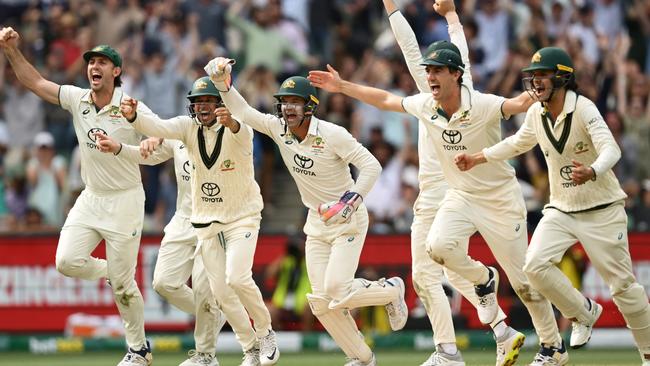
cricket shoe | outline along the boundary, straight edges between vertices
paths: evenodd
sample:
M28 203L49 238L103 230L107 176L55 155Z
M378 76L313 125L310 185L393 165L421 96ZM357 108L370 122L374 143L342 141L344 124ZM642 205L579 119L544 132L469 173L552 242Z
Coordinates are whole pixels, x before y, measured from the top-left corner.
M194 350L190 350L188 353L189 358L178 366L219 366L219 363L216 357L210 353L198 352Z
M348 358L347 361L344 366L377 366L375 354L373 352L371 359L367 362L362 362L361 360L357 359L352 359Z
M475 292L478 297L477 311L480 322L484 324L491 324L497 317L499 308L496 295L496 292L498 288L499 278L498 271L493 267L487 267L489 274L488 281L484 284L474 286Z
M419 366L466 366L461 354L459 350L454 354L449 354L444 352L440 346L436 346L436 351L423 363Z
M134 350L129 348L126 354L118 366L148 366L152 364L153 358L149 341L147 340L145 345L139 350Z
M525 335L509 326L506 331L500 338L495 337L497 347L496 352L496 366L511 366L515 364L519 356L520 349L523 347L525 339Z
M269 365L273 365L277 363L280 356L280 352L277 345L276 335L273 330L269 330L269 334L260 339L260 361L261 365L265 366Z
M599 318L601 314L603 309L601 305L592 300L588 298L587 299L590 305L590 309L589 322L588 324L581 323L577 321L572 321L572 330L570 338L570 348L577 349L584 346L590 339L592 334L593 326Z
M536 355L533 361L529 366L562 366L568 364L569 357L564 344L563 340L560 347L547 346L543 344L542 345L539 351Z
M393 331L401 330L405 325L408 319L408 308L404 299L405 293L405 285L403 280L399 277L393 277L385 281L390 285L398 287L399 291L399 295L398 298L389 303L385 306L389 319L390 326Z
M241 366L261 366L260 361L260 349L256 347L254 347L244 352L243 362L239 365Z

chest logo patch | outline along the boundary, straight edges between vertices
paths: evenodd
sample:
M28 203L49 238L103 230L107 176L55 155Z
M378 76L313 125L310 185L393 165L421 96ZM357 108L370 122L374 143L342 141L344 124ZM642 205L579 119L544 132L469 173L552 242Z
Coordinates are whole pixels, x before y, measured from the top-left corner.
M316 137L312 146L312 148L316 148L320 149L324 148L325 141L324 141L322 137Z
M571 181L572 180L571 176L572 172L572 166L570 165L565 165L567 166L563 166L560 170L560 175L562 178L563 179L567 181Z
M450 144L455 145L461 142L462 140L462 135L460 131L456 130L444 130L442 133L442 138L446 143Z
M90 130L89 128L87 135L91 142L96 142L96 138L95 133L103 133L104 135L108 135L106 131L100 128L91 128Z
M314 166L314 161L310 158L299 154L295 154L293 159L296 166L293 166L292 169L295 173L311 176L315 176L317 175L313 172L309 170Z
M314 161L310 158L302 155L296 154L294 156L294 163L299 167L303 169L310 169L314 166Z
M201 189L202 193L206 196L201 197L203 202L223 202L223 199L219 197L214 197L220 194L220 187L216 183L210 182L206 182L202 184Z
M589 151L589 145L585 143L582 141L579 142L575 144L574 149L573 148L575 154L580 154Z
M220 168L221 171L230 171L235 169L235 162L229 159L228 159L226 160L225 160L221 163Z

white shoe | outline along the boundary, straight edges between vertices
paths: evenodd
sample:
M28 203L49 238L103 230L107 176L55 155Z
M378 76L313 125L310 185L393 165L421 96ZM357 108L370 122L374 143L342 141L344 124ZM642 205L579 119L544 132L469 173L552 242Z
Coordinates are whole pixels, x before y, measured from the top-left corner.
M385 306L389 319L390 326L393 331L397 331L401 329L405 326L408 319L408 308L404 300L405 292L405 285L403 280L399 277L393 277L385 281L390 285L395 286L399 288L399 294L398 298L389 303Z
M259 348L255 347L245 351L244 355L243 360L240 366L261 366L260 361L260 352Z
M260 357L259 355L261 365L265 366L269 365L273 365L277 363L280 356L280 352L277 345L276 335L273 330L269 330L269 334L266 336L260 339Z
M523 347L525 339L525 335L508 326L506 333L501 337L495 339L497 344L496 359L496 366L511 366L515 364L521 348Z
M146 344L139 352L129 348L126 354L118 366L148 366L152 364L153 358L149 341L146 341Z
M363 362L358 359L347 359L347 363L343 366L376 366L376 358L374 353L373 352L371 359L367 362Z
M189 358L178 366L219 366L219 363L216 357L209 353L198 352L194 350L190 350L188 353Z
M562 366L568 364L569 356L567 352L563 340L560 348L549 346L542 345L539 352L536 355L533 361L529 366Z
M584 324L577 321L572 321L572 330L570 338L570 347L574 349L580 348L585 345L590 340L592 332L593 326L599 318L601 314L603 309L601 305L590 299L587 299L591 305L590 316L590 320L588 324Z
M459 350L456 354L452 355L444 352L440 346L436 346L436 351L423 363L419 366L465 366L465 363Z
M479 319L483 324L491 324L497 317L499 308L497 300L496 291L498 290L499 276L498 271L492 267L487 267L489 274L489 280L484 284L474 286L475 292L478 297L477 311Z

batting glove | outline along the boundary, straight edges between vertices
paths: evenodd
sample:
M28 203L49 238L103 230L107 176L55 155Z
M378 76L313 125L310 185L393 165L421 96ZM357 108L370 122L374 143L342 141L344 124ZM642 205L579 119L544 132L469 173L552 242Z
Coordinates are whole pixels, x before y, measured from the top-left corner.
M318 209L319 217L326 225L348 223L351 221L352 214L357 210L363 199L359 194L355 192L347 191L339 200L321 204Z
M209 62L204 68L204 69L219 92L228 92L232 84L232 77L231 75L232 67L235 63L235 60L227 58L221 57L216 57Z

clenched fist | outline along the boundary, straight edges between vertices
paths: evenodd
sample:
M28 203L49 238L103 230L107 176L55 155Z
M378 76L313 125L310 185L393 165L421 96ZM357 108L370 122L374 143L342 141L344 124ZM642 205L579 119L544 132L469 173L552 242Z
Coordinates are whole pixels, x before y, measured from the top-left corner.
M120 107L120 111L123 116L128 120L126 121L132 122L135 120L136 116L137 104L138 104L137 100L134 99L129 97L125 97L122 101Z
M13 28L9 27L4 27L0 32L0 48L7 48L11 47L15 48L18 47L18 43L20 38L19 34Z

